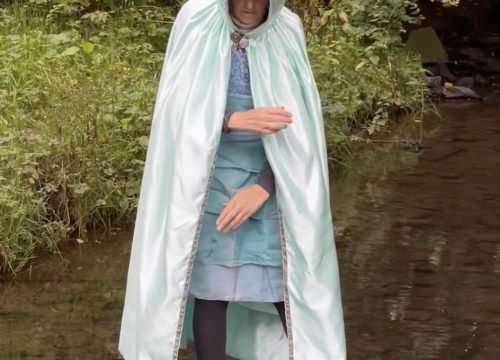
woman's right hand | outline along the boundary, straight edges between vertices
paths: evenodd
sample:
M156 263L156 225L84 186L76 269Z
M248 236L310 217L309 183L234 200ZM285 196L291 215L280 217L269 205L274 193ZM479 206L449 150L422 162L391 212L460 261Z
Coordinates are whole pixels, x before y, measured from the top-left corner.
M284 109L284 107L263 107L241 112L234 112L227 123L230 130L242 130L253 131L262 134L270 134L275 133L285 128L292 123L292 114Z

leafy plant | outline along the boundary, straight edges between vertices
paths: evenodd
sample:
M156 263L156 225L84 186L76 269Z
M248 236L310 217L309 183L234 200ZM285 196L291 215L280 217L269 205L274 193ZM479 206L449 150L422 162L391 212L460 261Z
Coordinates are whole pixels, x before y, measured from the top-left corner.
M323 2L310 0L305 8L296 1L295 6L303 9L304 26L308 35L309 54L322 99L327 139L331 163L340 162L349 154L348 146L352 139L360 140L362 133L372 134L384 128L393 114L398 110L407 110L415 121L420 121L422 113L426 108L424 96L424 72L418 57L408 52L401 40L404 23L414 23L420 20L419 10L415 0L350 0ZM351 136L354 130L362 131L355 136Z
M17 272L40 250L56 251L58 242L71 238L82 244L88 227L106 226L113 221L129 221L135 215L150 128L151 115L168 34L180 1L174 0L160 6L153 1L85 0L29 0L0 6L0 214L0 271ZM372 133L384 127L393 111L400 108L413 112L416 120L425 107L423 99L422 70L419 59L408 53L401 42L402 23L418 21L418 9L412 0L348 0L326 1L312 0L301 2L290 3L303 17L309 45L309 53L320 91L325 115L325 127L331 164L342 162L348 156L350 141L362 138L359 133Z
M56 23L47 20L54 14L49 10L44 13L29 5L18 5L0 10L0 184L0 213L9 215L0 217L0 269L14 272L20 269L37 249L56 250L58 242L71 236L80 242L85 238L86 228L107 224L112 221L129 220L136 210L140 182L150 126L151 112L169 30L173 20L170 10L159 7L136 7L121 11L121 16L82 26L89 19L83 14L77 14L60 29ZM27 21L35 11L39 11L33 21Z

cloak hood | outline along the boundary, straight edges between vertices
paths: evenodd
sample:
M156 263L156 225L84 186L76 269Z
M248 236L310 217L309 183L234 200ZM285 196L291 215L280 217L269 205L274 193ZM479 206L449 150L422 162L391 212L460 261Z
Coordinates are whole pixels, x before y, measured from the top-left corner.
M253 30L245 36L250 39L255 38L265 33L268 28L272 26L273 22L277 19L282 9L284 8L285 0L269 0L269 9L267 18L264 23L263 23ZM219 7L222 12L226 26L233 31L237 29L236 28L231 18L229 11L229 0L218 0Z
M133 237L118 349L126 360L177 360L179 349L192 337L191 320L193 303L188 291L204 211L222 129L231 61L231 33L235 27L229 15L227 0L189 0L181 7L171 31L156 98ZM249 65L254 107L282 106L293 114L293 123L277 133L261 136L267 159L274 173L283 259L283 280L288 338L284 334L279 317L272 304L232 303L228 309L226 353L242 360L318 359L342 360L346 358L344 327L338 267L332 222L326 147L320 101L307 55L304 34L300 19L284 6L284 0L270 0L269 14L265 22L248 34L249 45L246 49Z

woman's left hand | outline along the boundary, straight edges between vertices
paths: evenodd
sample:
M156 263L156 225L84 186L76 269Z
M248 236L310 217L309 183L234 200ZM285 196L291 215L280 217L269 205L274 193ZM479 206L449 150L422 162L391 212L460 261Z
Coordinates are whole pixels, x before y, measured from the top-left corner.
M224 204L224 208L216 221L217 230L225 233L238 227L254 213L260 208L270 195L264 188L257 184L252 185L244 188L238 189L231 199L226 203Z

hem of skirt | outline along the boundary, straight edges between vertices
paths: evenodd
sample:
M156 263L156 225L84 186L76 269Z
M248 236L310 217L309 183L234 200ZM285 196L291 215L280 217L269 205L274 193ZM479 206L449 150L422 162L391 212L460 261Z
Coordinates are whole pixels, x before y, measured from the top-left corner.
M243 297L239 298L227 297L217 297L197 296L194 294L190 292L191 293L189 294L198 299L204 300L215 301L241 302L247 302L266 303L270 303L281 302L285 300L284 297L270 300L265 299L247 298Z
M246 265L255 265L267 267L278 268L282 268L283 266L281 258L279 263L272 264L253 261L241 261L229 263L223 262L207 262L203 261L195 260L195 264L198 263L198 264L207 265L213 265L229 267L238 267Z

